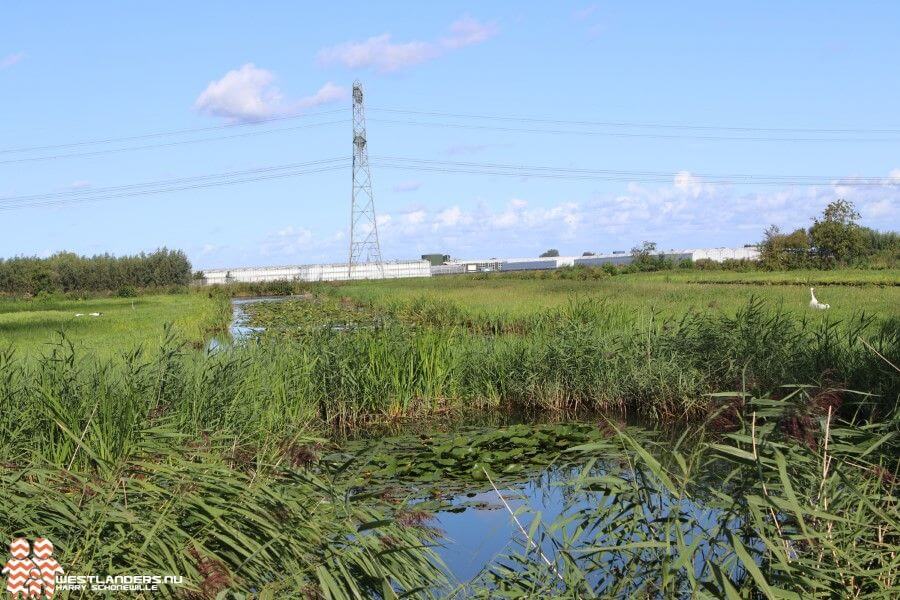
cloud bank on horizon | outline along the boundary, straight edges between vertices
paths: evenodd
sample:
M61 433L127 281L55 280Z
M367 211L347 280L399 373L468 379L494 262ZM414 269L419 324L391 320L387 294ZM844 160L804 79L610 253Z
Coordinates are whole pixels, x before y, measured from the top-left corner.
M741 193L730 186L706 183L702 178L685 170L675 175L670 185L652 186L629 182L623 194L561 201L546 206L520 198L509 199L500 209L492 202L481 202L469 207L457 203L438 207L416 206L400 211L385 211L378 214L379 232L385 257L406 258L429 252L448 253L458 258L481 258L493 256L535 256L552 246L565 255L580 255L583 251L604 252L629 249L644 239L656 241L673 240L672 231L678 231L682 243L666 244L664 249L736 245L717 243L717 234L739 231L745 244L761 241L764 229L773 223L785 229L807 225L832 199L852 196L865 224L888 223L893 228L900 226L900 169L894 169L882 186L851 189L837 181L829 186L807 186ZM321 233L310 227L288 226L270 233L260 242L256 256L247 259L262 265L274 257L296 262L329 261L345 252L345 232ZM635 232L635 223L641 223L641 232ZM807 222L798 223L798 214Z

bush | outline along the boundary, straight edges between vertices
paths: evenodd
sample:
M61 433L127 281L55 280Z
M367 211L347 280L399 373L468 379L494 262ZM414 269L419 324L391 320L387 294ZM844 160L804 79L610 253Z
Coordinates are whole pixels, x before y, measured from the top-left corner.
M162 248L152 253L118 257L106 254L89 257L63 252L44 259L33 257L16 257L9 259L0 259L0 292L13 294L32 295L42 292L111 292L129 286L136 289L157 288L189 285L191 278L191 264L183 251Z
M839 198L830 203L809 229L800 228L790 233L782 233L777 226L773 225L766 229L763 240L760 244L761 262L766 269L773 270L813 268L832 268L843 266L878 268L894 268L900 258L900 236L895 232L880 232L858 225L860 216L853 203Z

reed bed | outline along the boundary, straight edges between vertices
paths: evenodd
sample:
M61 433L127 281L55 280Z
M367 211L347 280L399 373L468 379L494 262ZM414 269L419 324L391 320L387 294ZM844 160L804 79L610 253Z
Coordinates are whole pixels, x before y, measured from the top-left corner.
M900 472L900 413L896 410L879 423L837 417L836 396L794 386L781 399L751 397L739 391L740 407L730 404L698 426L690 427L676 440L667 440L664 449L609 425L614 432L609 439L568 449L586 460L580 474L560 483L574 496L591 498L550 523L542 523L539 514L518 540L519 548L485 571L481 579L468 587L466 593L475 597L506 598L536 597L553 598L893 598L900 594Z
M189 586L170 592L175 597L376 598L443 596L451 592L431 545L437 542L437 533L401 517L406 507L352 485L345 465L319 462L320 436L333 430L410 417L486 409L560 413L573 410L640 413L673 423L717 417L716 430L696 452L674 444L667 460L611 426L610 440L577 450L584 461L615 459L626 469L598 481L589 470L571 485L603 489L611 500L580 516L584 530L597 534L586 547L548 527L542 545L560 543L556 566L547 570L525 552L513 572L498 566L466 593L515 595L524 589L550 596L702 594L788 596L806 587L825 597L847 584L861 596L890 597L897 585L896 460L900 380L891 364L900 363L900 322L891 318L809 319L754 299L732 314L689 311L677 317L637 315L604 301L578 300L538 313L482 320L448 303L403 303L381 313L334 296L317 302L283 303L258 310L271 329L260 338L219 351L197 351L171 326L163 331L161 344L107 353L90 352L61 334L37 356L0 348L0 535L53 538L70 573L142 571L185 574ZM677 500L699 495L716 499L742 526L708 532L702 543L722 551L709 561L677 525L690 517L659 501L662 492ZM724 487L703 484L701 474L714 468L726 472ZM606 569L610 552L619 571ZM801 393L781 386L802 383Z
M302 301L254 306L252 323L269 328L251 352L267 353L274 345L278 354L264 363L292 366L294 389L315 400L320 419L334 423L421 414L461 407L521 409L532 411L624 411L660 419L701 418L709 408L708 392L745 387L760 392L786 382L832 387L858 387L879 395L866 410L880 410L892 405L900 389L890 367L875 352L896 363L900 350L900 319L877 319L860 312L846 320L799 317L789 311L753 298L733 315L716 312L688 312L676 318L655 314L635 315L625 307L592 299L574 300L563 306L524 316L475 318L452 302L421 299L389 306L383 311L327 299L316 302Z

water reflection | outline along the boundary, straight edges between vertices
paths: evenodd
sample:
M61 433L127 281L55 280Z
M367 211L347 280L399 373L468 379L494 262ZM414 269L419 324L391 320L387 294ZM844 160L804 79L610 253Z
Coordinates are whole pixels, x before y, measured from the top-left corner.
M219 351L224 348L250 339L254 335L265 330L261 327L249 326L250 316L245 309L248 305L260 302L280 302L299 298L295 296L280 296L278 297L263 297L237 298L232 300L232 318L228 327L228 337L224 339L217 337L212 338L207 345L207 350L211 352Z

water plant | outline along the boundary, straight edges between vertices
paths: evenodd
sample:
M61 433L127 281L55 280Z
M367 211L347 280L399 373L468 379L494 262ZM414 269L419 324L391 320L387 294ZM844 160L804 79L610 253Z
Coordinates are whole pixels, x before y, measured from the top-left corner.
M739 411L729 410L730 425L724 433L717 418L690 429L662 452L620 430L616 436L621 445L618 462L609 460L609 444L593 443L568 449L587 459L581 474L562 484L591 498L547 525L537 517L519 542L520 549L487 569L480 581L465 590L479 597L619 598L623 597L822 598L842 597L887 598L900 594L900 503L897 496L900 443L896 410L887 421L876 423L836 417L834 395L813 395L808 387L794 387L781 399L738 396L744 400ZM803 415L803 428L797 429L797 415Z

